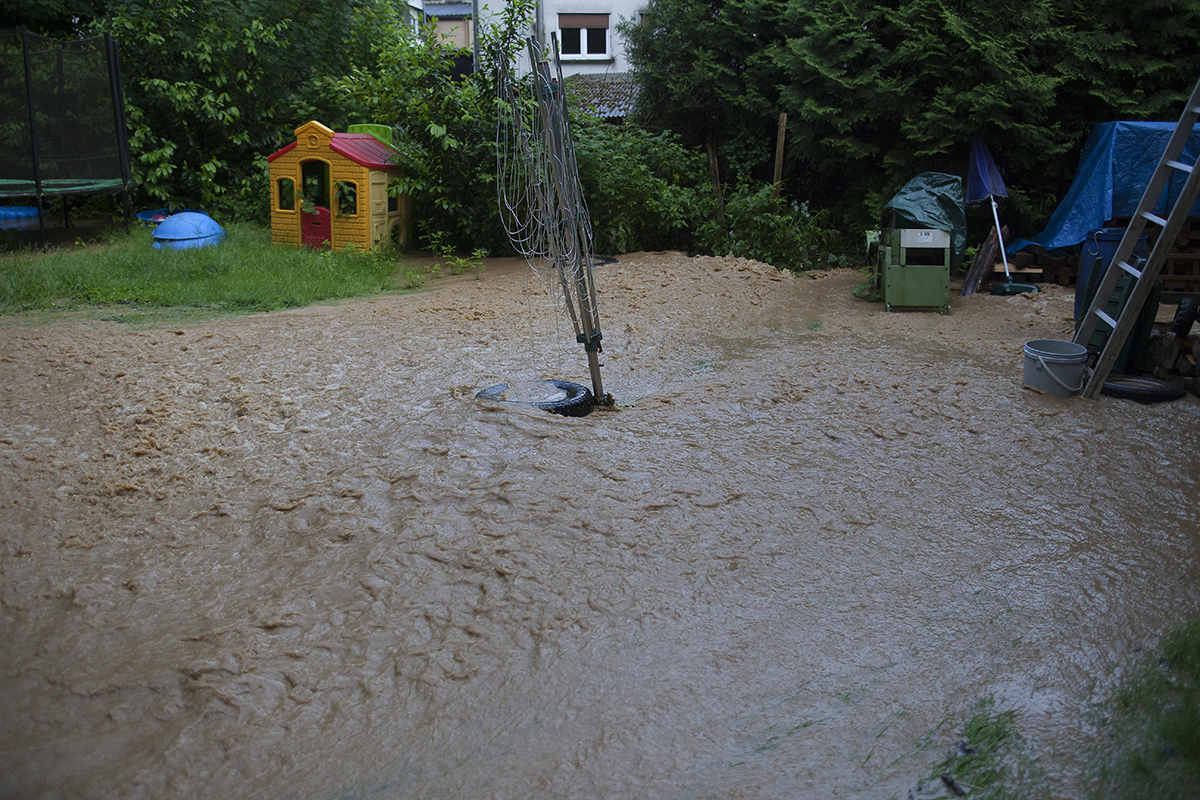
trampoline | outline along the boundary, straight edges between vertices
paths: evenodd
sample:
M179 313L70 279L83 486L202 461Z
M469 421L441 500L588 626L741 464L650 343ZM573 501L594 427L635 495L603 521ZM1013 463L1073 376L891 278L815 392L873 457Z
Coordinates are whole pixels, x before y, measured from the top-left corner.
M23 27L0 31L0 127L6 135L0 154L0 199L35 198L41 242L45 248L45 198L89 194L122 195L127 230L130 222L130 195L135 186L131 172L117 42L107 35L65 42L31 34Z

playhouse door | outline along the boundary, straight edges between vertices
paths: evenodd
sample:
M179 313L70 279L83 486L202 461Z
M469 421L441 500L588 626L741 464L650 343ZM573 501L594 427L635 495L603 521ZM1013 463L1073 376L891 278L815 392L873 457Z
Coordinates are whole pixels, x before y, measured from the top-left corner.
M305 208L301 216L301 245L317 249L331 249L332 243L330 177L330 167L328 163L320 160L312 159L301 162L302 189Z
M306 211L301 214L301 246L317 249L330 249L332 240L331 215L329 208L315 207L312 213Z

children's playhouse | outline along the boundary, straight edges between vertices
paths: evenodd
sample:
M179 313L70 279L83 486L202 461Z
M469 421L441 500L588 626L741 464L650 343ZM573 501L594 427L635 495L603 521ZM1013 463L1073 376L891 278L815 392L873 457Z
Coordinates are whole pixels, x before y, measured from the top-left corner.
M270 156L272 242L278 245L341 249L349 245L369 249L385 246L409 246L410 199L407 195L391 196L388 192L389 183L401 173L395 161L397 152L386 140L390 132L380 126L352 126L350 133L336 133L318 121L311 121L295 129L296 141Z

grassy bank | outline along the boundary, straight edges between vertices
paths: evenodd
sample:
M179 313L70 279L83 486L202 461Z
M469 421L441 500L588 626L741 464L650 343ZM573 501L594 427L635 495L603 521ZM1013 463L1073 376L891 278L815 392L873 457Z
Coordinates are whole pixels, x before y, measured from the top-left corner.
M1170 632L1164 639L1157 653L1148 654L1133 669L1105 709L1099 727L1110 743L1095 757L1094 770L1096 790L1093 796L1105 800L1131 800L1145 798L1160 800L1189 800L1200 796L1200 620L1194 620Z
M221 245L183 250L155 249L150 229L138 228L103 243L50 250L21 250L0 256L0 314L9 316L26 312L67 312L99 308L117 308L152 316L171 308L174 315L209 316L216 314L262 312L390 291L419 289L427 275L424 270L406 263L399 254L344 251L335 252L280 248L272 245L268 228L234 224Z
M1200 621L1192 621L1166 634L1157 653L1143 654L1098 711L1094 721L1099 739L1085 766L1086 797L1090 800L1189 800L1200 797ZM1037 752L1020 732L1022 717L1016 708L1000 709L990 697L980 702L961 728L961 737L946 759L935 765L908 796L914 800L949 800L960 796L980 800L1037 800L1053 796Z

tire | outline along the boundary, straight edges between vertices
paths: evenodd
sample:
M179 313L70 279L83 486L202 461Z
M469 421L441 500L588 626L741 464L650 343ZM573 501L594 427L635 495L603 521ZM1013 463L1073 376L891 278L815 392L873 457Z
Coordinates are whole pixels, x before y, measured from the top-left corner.
M510 399L506 396L509 392L509 384L501 384L486 388L476 393L475 398L495 402L526 405L564 416L581 417L588 415L593 409L595 404L594 396L590 389L578 384L552 380L536 382L553 388L550 399L542 400Z
M1188 336L1200 310L1200 301L1189 297L1181 300L1174 317L1171 330L1177 336Z
M1111 397L1127 399L1146 404L1177 400L1186 393L1183 387L1163 380L1147 377L1141 377L1113 374L1103 385L1101 393Z

